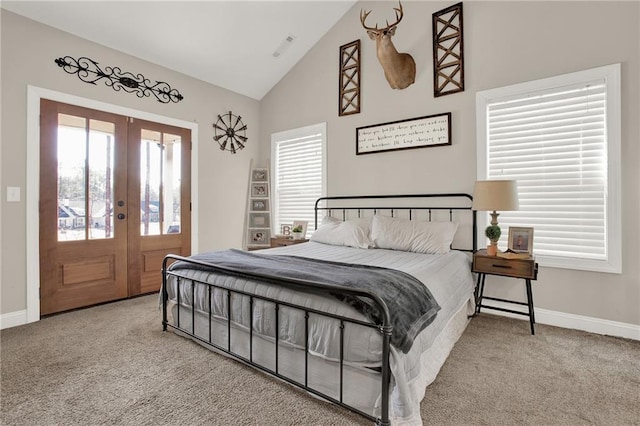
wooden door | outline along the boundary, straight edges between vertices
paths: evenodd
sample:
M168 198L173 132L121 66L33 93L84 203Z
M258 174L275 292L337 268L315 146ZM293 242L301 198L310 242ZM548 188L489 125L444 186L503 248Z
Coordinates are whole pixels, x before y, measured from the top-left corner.
M40 186L40 310L43 315L127 297L127 223L116 216L126 211L127 189L127 137L127 125L125 117L42 99L41 105Z
M42 99L41 104L40 219L40 257L41 315L49 314L156 291L160 288L162 258L169 253L190 255L190 130L182 129Z
M190 254L191 239L190 164L191 140L190 130L137 119L130 119L128 136L129 140L129 181L128 200L129 266L128 270L129 290L130 295L141 294L159 290L161 283L161 270L163 258L170 253L186 256Z

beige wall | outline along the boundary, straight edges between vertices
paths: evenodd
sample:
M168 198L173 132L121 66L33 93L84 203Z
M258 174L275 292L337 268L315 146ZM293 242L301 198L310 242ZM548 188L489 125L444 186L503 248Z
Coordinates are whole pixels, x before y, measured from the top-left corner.
M636 2L553 2L545 5L522 2L464 2L466 92L434 99L432 89L431 14L452 3L405 2L405 16L394 39L397 47L414 55L418 69L416 83L403 91L390 90L375 57L374 41L370 41L359 24L359 8L374 9L389 8L389 3L362 2L357 4L260 103L242 96L34 22L3 10L1 14L1 121L0 180L2 187L0 223L1 246L0 315L26 309L26 227L25 217L27 84L199 124L198 159L199 251L241 246L249 160L253 158L269 158L270 133L324 121L328 122L328 190L330 194L354 194L451 191L471 192L476 173L475 124L475 95L477 91L618 62L622 63L623 274L617 275L542 268L533 292L538 308L640 325L640 200L639 143L640 5ZM453 146L355 156L355 127L449 111L453 112ZM63 55L82 56L168 82L186 97L178 104L161 104L154 100L114 91L103 85L91 86L60 70L52 61ZM362 39L362 113L353 116L337 117L338 47L358 38ZM217 114L229 110L238 111L247 120L250 145L236 157L217 148L211 126ZM522 297L523 289L509 281L492 281L487 290L504 297ZM6 203L6 186L22 187L21 203Z
M196 195L199 203L199 251L232 247L241 248L250 159L258 156L259 102L167 69L43 25L3 10L1 16L1 108L1 180L2 184L1 217L1 250L0 315L26 309L26 248L25 239L27 226L38 226L26 223L26 169L27 85L38 87L198 124L198 158L192 159L198 169L197 179L199 191ZM75 75L68 75L54 63L54 59L67 55L74 57L87 56L104 65L119 66L123 70L142 74L152 80L166 81L186 98L178 103L162 104L151 98L140 99L133 94L115 91L100 82L96 86L81 82ZM220 151L217 143L212 140L213 132L212 124L218 114L230 111L241 114L248 127L249 144L246 149L235 155ZM18 203L6 203L6 186L19 186L22 191L22 200Z
M432 78L431 14L452 4L447 2L404 2L405 16L394 37L395 47L414 56L418 70L415 84L402 91L390 90L375 56L375 43L368 38L359 22L360 8L379 10L392 8L389 2L359 2L344 17L261 102L261 155L268 158L270 133L324 121L328 122L328 191L330 195L464 191L471 192L476 175L475 97L477 91L620 62L622 66L622 167L623 273L619 275L548 268L542 267L534 291L535 307L565 313L640 325L640 197L639 146L640 4L636 2L595 2L464 2L465 92L438 98L433 97ZM355 129L360 126L439 113L452 111L453 146L355 156ZM360 114L338 118L338 62L339 46L359 38L362 44L362 105ZM522 298L525 290L516 281L491 279L486 292L508 298Z

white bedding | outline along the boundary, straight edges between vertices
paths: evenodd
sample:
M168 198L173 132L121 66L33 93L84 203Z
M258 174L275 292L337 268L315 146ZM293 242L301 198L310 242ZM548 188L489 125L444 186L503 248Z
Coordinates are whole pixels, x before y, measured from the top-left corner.
M390 361L392 373L392 394L391 415L394 424L422 424L419 412L419 404L424 395L426 385L433 380L452 345L464 328L465 322L452 342L440 342L450 338L441 336L442 330L449 325L455 315L461 312L472 298L474 285L471 273L469 255L455 251L441 255L434 255L379 249L364 249L336 246L313 242L260 251L261 254L299 256L350 263L380 266L400 270L415 276L429 288L441 308L434 322L419 334L407 355L392 347ZM346 316L364 320L363 316L350 307L329 297L311 295L241 279L217 276L201 271L180 272L196 279ZM381 336L375 329L346 325L345 330L345 362L351 366L361 368L381 365ZM310 318L310 352L322 359L332 361L339 357L339 334L334 320L322 317ZM277 337L295 349L304 348L304 320L302 311L281 309L279 315L280 332ZM274 336L275 322L272 305L264 309L256 302L253 315L254 332L268 336ZM240 328L248 329L249 319L249 302L238 297L232 300L232 317ZM227 316L226 296L219 291L212 296L214 312L219 319ZM204 287L196 286L196 311L208 312L207 296ZM191 286L181 286L181 304L191 307ZM429 359L434 351L439 351L438 362L431 366ZM170 298L175 300L174 283L168 286ZM370 410L375 416L377 407Z

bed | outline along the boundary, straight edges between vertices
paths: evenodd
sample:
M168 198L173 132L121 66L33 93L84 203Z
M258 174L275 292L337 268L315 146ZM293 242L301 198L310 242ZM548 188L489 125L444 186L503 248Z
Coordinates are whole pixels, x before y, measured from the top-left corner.
M324 197L316 201L315 232L310 242L251 252L227 250L184 257L169 255L164 260L161 296L164 330L170 329L205 346L277 377L310 393L355 412L381 425L421 425L420 401L474 312L475 297L470 254L476 250L476 217L469 194L419 194L342 197Z

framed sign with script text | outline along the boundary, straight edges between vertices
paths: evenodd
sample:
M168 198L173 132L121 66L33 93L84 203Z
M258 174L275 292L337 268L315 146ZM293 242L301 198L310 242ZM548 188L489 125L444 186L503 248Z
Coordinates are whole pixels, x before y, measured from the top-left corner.
M356 128L356 155L396 150L451 145L451 112L441 114L421 117L385 123Z

